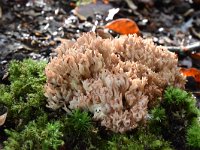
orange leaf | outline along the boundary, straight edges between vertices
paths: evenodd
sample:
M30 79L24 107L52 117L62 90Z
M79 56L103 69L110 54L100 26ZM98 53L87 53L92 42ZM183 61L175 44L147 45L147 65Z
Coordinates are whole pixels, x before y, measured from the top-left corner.
M140 33L140 31L136 23L132 20L125 18L120 18L122 19L118 19L111 22L105 25L105 28L107 28L116 32L120 34L126 34L124 35L131 34L135 34L135 33L139 35Z
M181 70L180 70L183 74L184 75L187 77L187 76L191 76L194 77L194 78L196 82L200 82L200 70L199 70L195 68L191 68L187 69L185 68L181 68Z

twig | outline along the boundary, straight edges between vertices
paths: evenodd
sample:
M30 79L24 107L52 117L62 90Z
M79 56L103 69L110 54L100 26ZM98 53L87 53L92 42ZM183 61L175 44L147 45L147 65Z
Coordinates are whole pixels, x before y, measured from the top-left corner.
M200 91L192 91L193 94L199 94L200 96Z
M192 35L193 33L193 37L194 36L199 39L200 39L200 33L198 32L193 28L189 28L191 33Z
M134 1L129 0L125 0L125 1L129 7L130 8L133 10L136 10L137 8L137 6L132 2Z
M190 45L184 46L166 46L167 49L172 52L181 53L186 53L190 52L188 53L195 52L200 52L200 42L196 42Z

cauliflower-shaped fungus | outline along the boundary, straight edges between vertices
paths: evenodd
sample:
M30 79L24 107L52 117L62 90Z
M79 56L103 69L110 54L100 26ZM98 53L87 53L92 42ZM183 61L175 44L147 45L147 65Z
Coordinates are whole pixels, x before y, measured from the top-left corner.
M78 108L83 110L90 111L93 115L93 119L100 121L102 126L115 132L124 132L136 128L139 123L143 122L147 119L148 107L153 107L158 100L166 86L172 85L178 87L184 87L185 82L185 78L181 75L177 66L177 59L175 55L163 47L155 46L151 40L141 38L136 35L123 36L113 39L103 39L97 36L93 33L86 33L75 41L63 40L62 44L56 49L57 56L53 58L46 68L47 83L45 87L45 95L48 99L48 106L54 110L62 108L69 113L72 109Z

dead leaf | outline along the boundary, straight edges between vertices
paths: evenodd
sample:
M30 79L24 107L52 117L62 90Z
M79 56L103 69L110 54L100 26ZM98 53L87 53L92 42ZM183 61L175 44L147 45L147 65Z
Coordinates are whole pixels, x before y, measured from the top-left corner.
M132 34L138 34L139 36L140 32L140 31L137 25L133 20L125 18L120 18L122 19L117 19L105 25L105 28L112 30L118 33L123 35Z
M103 38L104 39L113 39L113 36L107 31L103 29L99 28L97 29L96 30L97 35Z
M191 68L185 69L187 68L181 68L181 70L180 70L183 74L183 75L187 77L190 76L194 77L194 78L196 82L200 82L200 70L199 70L195 68Z

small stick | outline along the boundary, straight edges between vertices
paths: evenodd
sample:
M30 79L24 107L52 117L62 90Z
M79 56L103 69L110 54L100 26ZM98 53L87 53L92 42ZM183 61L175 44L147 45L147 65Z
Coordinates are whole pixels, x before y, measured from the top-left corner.
M195 42L195 43L185 46L166 46L167 49L172 52L182 53L189 52L189 53L194 52L200 52L200 42Z

